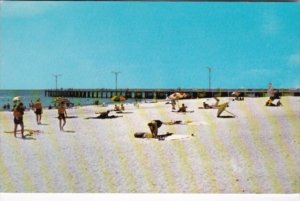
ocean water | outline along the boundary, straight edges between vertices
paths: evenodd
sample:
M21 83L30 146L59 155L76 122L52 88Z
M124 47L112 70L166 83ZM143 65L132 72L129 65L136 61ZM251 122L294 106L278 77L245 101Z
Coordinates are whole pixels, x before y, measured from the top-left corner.
M0 90L0 111L4 110L3 106L9 104L11 109L13 105L13 98L17 96L20 96L23 103L26 107L29 107L29 105L32 101L33 103L38 99L40 99L43 106L44 107L48 107L49 105L53 106L54 104L54 98L45 96L44 90ZM99 102L99 104L104 103L108 105L111 104L116 104L113 102L108 98L68 98L75 106L80 105L90 105L94 104L97 99ZM125 103L130 103L136 100L126 100Z

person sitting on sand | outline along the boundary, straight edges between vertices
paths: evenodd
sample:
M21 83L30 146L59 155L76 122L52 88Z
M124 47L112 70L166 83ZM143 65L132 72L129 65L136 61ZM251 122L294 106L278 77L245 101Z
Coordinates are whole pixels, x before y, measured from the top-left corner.
M187 106L184 105L186 104L182 104L182 105L177 112L188 112L186 111L187 107Z
M187 125L193 122L190 120L185 121L179 120L172 120L168 122L163 122L164 125Z
M173 125L178 124L182 124L184 123L180 120L172 120L168 122L163 122L164 125Z
M114 109L114 111L121 111L121 109L119 105L115 104Z
M65 127L67 114L64 102L61 102L61 103L58 108L58 113L59 117L58 115L60 129L62 132L63 130L64 125ZM63 120L63 125L62 123Z
M36 99L38 100L34 103L34 111L36 115L36 118L37 124L41 124L42 112L42 105L40 101L40 99Z
M121 104L121 111L125 111L125 108L123 104Z
M14 120L14 137L16 137L18 124L20 124L21 128L21 132L22 138L25 138L24 132L24 128L23 117L25 108L23 107L23 103L21 102L14 108L13 112Z

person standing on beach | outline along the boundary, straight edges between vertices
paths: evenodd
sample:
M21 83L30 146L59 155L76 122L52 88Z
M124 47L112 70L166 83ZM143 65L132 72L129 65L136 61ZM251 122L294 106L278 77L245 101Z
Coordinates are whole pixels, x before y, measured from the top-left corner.
M61 103L58 108L58 113L59 117L58 115L59 122L60 130L63 131L63 127L64 127L66 123L66 119L67 115L65 106L64 102L61 102ZM62 122L63 120L63 124Z
M25 138L24 131L24 125L23 120L24 110L23 103L21 102L13 109L14 123L14 137L16 137L17 129L17 128L20 123L21 129L22 138Z
M40 99L36 99L38 100L34 103L34 111L36 115L36 118L37 124L41 124L42 112L42 105L40 101Z
M171 100L172 110L176 110L175 105L176 107L176 101L173 99Z

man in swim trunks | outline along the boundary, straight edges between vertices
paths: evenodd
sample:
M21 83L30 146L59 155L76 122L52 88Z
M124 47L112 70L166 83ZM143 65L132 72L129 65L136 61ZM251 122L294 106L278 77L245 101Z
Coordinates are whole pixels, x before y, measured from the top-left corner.
M64 127L66 123L66 119L67 115L65 106L64 102L61 102L60 106L58 108L58 113L59 117L58 115L59 122L60 130L63 131L63 127ZM63 120L63 125L62 123Z
M35 110L37 124L41 124L42 112L42 105L40 101L40 99L36 99L38 100L34 103L34 112Z
M24 110L25 110L23 106L23 103L21 102L14 108L13 112L14 120L14 135L16 138L17 128L20 123L21 129L22 138L25 138L24 131L24 125L23 120Z

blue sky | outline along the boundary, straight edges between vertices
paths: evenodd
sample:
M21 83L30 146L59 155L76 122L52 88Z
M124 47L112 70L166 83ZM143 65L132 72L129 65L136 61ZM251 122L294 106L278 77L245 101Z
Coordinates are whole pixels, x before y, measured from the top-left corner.
M266 88L271 81L276 88L300 88L300 3L271 3L171 2L0 2L0 89L36 89L55 88L55 79L53 74L62 74L58 79L58 87L69 88L115 88L115 76L111 71L120 71L118 78L118 88L208 88L208 67L212 67L211 80L211 88Z

